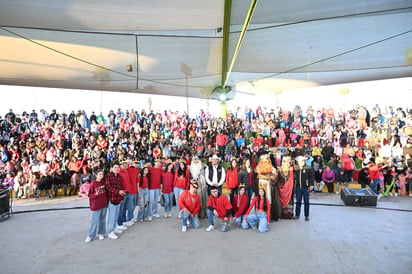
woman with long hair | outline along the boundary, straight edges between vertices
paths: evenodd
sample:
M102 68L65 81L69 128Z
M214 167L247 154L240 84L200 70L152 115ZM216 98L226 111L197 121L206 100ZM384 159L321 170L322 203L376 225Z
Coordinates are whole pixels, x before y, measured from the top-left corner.
M173 183L175 199L178 200L181 193L189 188L190 178L190 173L187 167L186 160L182 158L179 162L179 165L175 172L174 182ZM179 218L181 218L181 215L179 206L177 203L178 217Z
M145 220L151 221L151 217L149 217L149 188L150 182L149 169L147 165L145 165L142 170L142 172L138 174L137 183L138 181L139 191L138 203L139 207L138 215L137 219L141 222Z
M259 232L267 232L270 219L270 205L269 201L266 196L266 192L264 188L259 188L258 192L258 196L253 199L249 208L245 216L246 221L247 219L247 224L242 224L242 229L248 229L250 225L254 230L257 226ZM252 208L255 208L255 212L251 214Z
M166 169L162 172L162 192L164 199L164 206L165 212L163 217L168 218L172 216L171 211L173 204L173 195L174 195L173 191L174 173L174 169L173 171L174 166L172 162L170 162L166 165Z
M282 165L278 168L277 179L276 177L278 189L279 197L282 209L282 218L293 218L293 198L292 200L293 192L293 168L290 163L291 163L291 159L289 156L285 156L282 160Z
M246 195L249 197L249 201L253 198L252 196L257 190L257 181L255 173L252 167L251 168L251 163L249 158L245 158L243 161L242 168L239 173L239 184L245 186Z
M239 185L238 178L239 170L237 164L237 159L233 157L230 161L230 166L226 171L226 185L229 193L230 199L230 203L233 204L234 196L238 193Z

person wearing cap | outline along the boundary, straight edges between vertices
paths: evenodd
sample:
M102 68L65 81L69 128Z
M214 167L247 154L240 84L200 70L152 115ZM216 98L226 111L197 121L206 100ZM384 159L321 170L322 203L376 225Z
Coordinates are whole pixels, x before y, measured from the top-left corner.
M209 200L207 204L207 213L209 225L206 231L209 232L215 229L214 217L220 220L221 224L222 224L221 228L222 232L227 232L230 228L229 221L230 223L230 217L232 213L232 206L226 196L221 194L218 188L219 187L215 185L210 188L211 195L209 196Z
M219 162L220 162L220 157L218 157L215 153L211 158L211 163L205 170L205 174L206 182L208 186L208 187L207 191L209 196L211 193L210 191L212 186L216 186L221 193L222 189L222 186L225 180L226 176L225 171L221 166Z
M199 195L197 194L197 190L200 186L194 181L191 182L189 190L184 190L181 194L178 200L178 205L180 209L179 213L182 217L182 232L187 232L187 224L190 223L193 228L196 229L200 227L199 219L197 215L200 209L201 204Z
M314 186L314 172L313 168L305 165L306 158L302 156L296 157L297 165L294 170L294 180L296 200L295 214L294 218L296 221L300 216L302 197L304 201L304 212L305 220L309 222L309 191L312 191Z

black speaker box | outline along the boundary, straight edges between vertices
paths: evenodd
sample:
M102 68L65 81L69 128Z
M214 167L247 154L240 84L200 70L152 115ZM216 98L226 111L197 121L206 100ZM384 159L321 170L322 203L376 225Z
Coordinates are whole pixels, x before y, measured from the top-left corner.
M0 190L0 216L1 218L8 217L10 213L10 192L7 190Z
M367 188L343 188L341 192L341 198L345 204L345 205L352 206L376 206L377 204L377 197L378 197L371 189Z

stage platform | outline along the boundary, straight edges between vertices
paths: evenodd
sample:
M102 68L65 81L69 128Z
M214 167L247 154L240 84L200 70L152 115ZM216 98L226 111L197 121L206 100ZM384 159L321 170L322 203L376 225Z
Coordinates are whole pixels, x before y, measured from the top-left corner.
M116 240L94 240L89 243L84 243L88 231L91 214L88 208L88 200L84 198L58 196L54 199L45 198L22 200L13 203L14 214L8 219L0 223L1 230L0 239L3 256L0 257L0 272L5 274L14 273L218 273L412 273L412 266L410 258L410 236L412 224L412 197L385 197L378 201L376 207L355 207L345 206L338 195L326 193L311 193L310 221L300 220L281 220L270 224L269 233L260 233L255 230L243 230L235 224L231 224L231 231L224 233L217 230L206 232L207 220L202 220L200 230L189 229L186 233L181 233L181 220L176 218L176 208L172 218L155 219L151 222L138 223L131 227Z

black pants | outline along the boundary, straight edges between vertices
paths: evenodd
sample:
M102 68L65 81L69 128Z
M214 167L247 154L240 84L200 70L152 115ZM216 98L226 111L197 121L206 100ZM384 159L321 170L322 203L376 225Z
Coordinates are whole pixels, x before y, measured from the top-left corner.
M326 183L328 190L329 193L333 193L333 189L334 183L332 182L326 182Z

